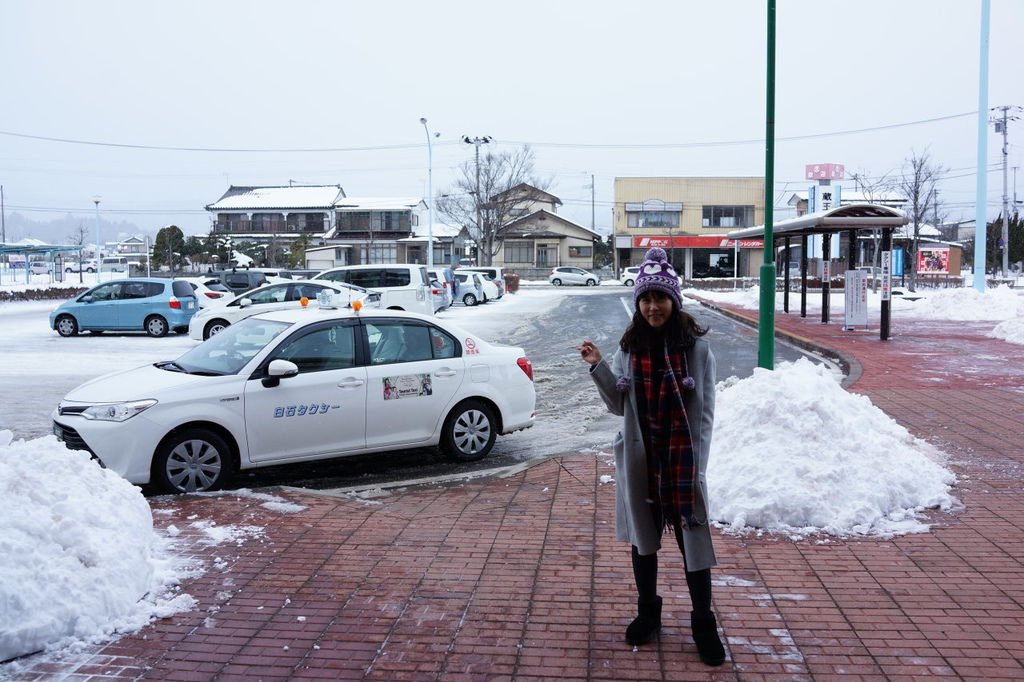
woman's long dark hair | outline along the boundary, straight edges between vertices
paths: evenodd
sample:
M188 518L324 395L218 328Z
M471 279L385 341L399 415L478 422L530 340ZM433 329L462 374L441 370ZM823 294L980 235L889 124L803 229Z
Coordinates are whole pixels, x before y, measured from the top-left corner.
M631 353L640 350L645 351L651 347L652 342L663 338L671 344L678 344L687 350L693 347L697 338L707 333L708 329L700 326L694 317L679 308L676 303L674 298L668 297L672 302L672 313L666 321L661 330L657 331L649 325L642 315L638 306L634 314L631 323L625 331L620 341L620 347L623 351Z

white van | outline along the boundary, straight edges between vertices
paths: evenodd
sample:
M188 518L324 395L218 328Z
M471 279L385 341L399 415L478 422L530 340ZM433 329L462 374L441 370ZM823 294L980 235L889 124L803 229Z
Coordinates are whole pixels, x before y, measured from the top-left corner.
M317 274L313 279L324 279L352 284L381 293L381 308L404 310L429 315L435 314L426 265L404 264L368 264L336 267Z
M121 256L110 256L108 257L103 257L101 261L100 268L100 272L128 272L128 261L127 257Z

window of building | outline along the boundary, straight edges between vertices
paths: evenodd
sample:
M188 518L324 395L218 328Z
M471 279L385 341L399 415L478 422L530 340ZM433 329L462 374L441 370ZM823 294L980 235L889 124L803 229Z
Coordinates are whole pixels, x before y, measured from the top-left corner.
M360 263L368 264L397 263L397 245L393 243L374 243L373 245L365 244L360 246Z
M593 256L593 246L569 246L568 250L569 254L569 257L578 258L589 258Z
M528 264L533 262L534 246L534 241L509 241L507 240L504 247L505 251L505 263L511 263Z
M656 199L652 199L641 202L626 202L625 207L627 218L627 227L632 228L675 228L679 227L683 204L678 202L667 202Z
M285 231L284 215L277 213L258 213L252 215L251 222L251 231L256 232L276 232Z
M702 227L710 227L735 228L752 226L754 221L754 205L746 206L704 206L702 210Z
M325 231L325 216L321 213L293 213L288 215L287 220L288 231L295 232L321 232Z

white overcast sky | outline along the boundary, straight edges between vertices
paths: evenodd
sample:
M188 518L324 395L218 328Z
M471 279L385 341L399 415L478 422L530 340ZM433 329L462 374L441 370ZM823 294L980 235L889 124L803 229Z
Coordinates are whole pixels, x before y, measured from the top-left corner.
M590 174L595 175L597 229L610 229L615 176L764 175L764 137L766 1L717 2L552 0L493 3L466 1L321 2L92 0L7 0L0 11L0 57L4 95L0 115L0 176L8 211L43 221L73 213L91 225L96 195L105 220L131 221L147 232L173 222L191 234L210 230L203 206L216 200L230 184L340 183L349 196L414 196L427 194L427 150L421 115L440 136L433 145L434 190L450 185L453 168L473 155L460 136L493 136L495 151L533 144L539 174L552 179L566 217L591 225ZM981 0L778 0L776 198L806 187L804 164L832 162L872 175L899 170L911 151L928 149L936 162L952 170L939 195L955 216L974 217L976 121L977 98ZM992 0L989 105L1024 105L1024 79L1020 75L1024 1ZM130 145L247 150L314 149L319 152L172 151L47 141L22 136ZM1010 125L1010 167L1023 165L1024 120ZM782 139L944 118L948 120L886 129L789 141ZM998 214L1002 172L989 170L989 217ZM1001 163L1001 138L989 134L988 166Z

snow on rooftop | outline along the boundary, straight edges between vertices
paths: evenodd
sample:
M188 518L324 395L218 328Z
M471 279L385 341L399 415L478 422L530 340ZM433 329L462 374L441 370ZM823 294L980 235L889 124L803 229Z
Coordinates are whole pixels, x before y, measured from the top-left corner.
M419 197L344 197L337 201L336 208L340 210L392 210L397 211L414 209L423 204L423 199Z
M232 188L226 195L216 202L208 206L208 210L270 209L274 208L289 209L317 208L322 209L332 208L343 193L340 187L335 185L320 186L268 187ZM231 190L242 190L237 192Z

